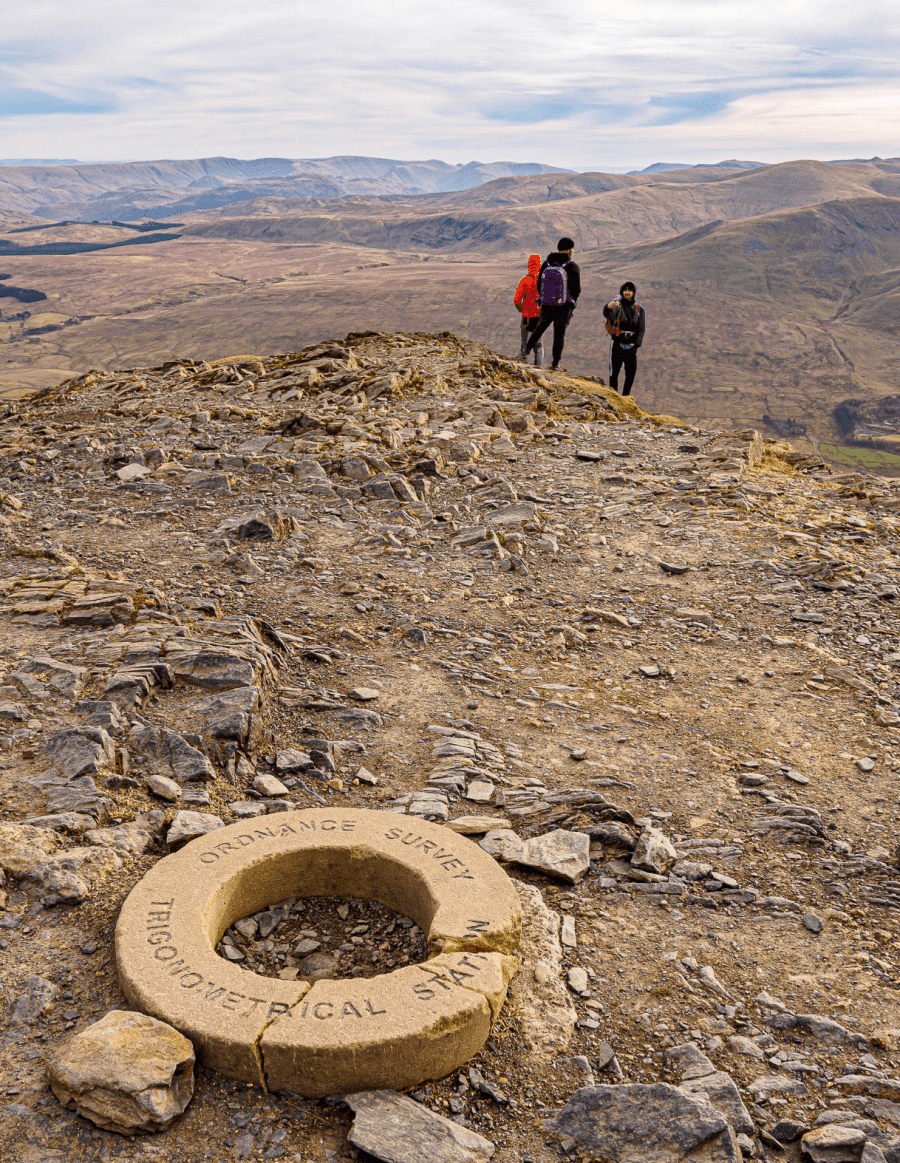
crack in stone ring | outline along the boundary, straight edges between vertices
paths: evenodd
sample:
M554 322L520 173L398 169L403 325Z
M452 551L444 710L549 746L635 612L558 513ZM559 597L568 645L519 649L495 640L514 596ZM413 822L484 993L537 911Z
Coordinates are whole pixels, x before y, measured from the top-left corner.
M497 863L469 839L434 824L384 811L324 808L274 814L216 829L158 862L134 887L121 908L114 939L119 981L131 1006L174 1026L194 1043L199 1062L223 1074L276 1091L284 1090L311 1097L382 1088L402 1089L449 1073L480 1051L505 1001L507 984L517 969L522 912L514 885ZM428 938L427 961L370 978L289 981L260 976L220 957L214 948L232 922L287 897L354 897L377 901L415 920Z

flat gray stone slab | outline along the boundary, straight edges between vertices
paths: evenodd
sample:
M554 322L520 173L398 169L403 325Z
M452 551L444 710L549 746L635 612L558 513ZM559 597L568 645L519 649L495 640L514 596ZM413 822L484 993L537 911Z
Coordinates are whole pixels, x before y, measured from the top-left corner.
M494 1145L484 1137L452 1121L432 1112L413 1100L389 1090L363 1092L347 1096L346 1101L356 1115L349 1137L350 1142L385 1163L486 1163L494 1154Z
M667 1083L588 1086L575 1092L551 1124L560 1136L572 1137L586 1153L598 1155L611 1163L678 1163L695 1158L706 1163L740 1163L741 1156L726 1120L706 1101L690 1097Z

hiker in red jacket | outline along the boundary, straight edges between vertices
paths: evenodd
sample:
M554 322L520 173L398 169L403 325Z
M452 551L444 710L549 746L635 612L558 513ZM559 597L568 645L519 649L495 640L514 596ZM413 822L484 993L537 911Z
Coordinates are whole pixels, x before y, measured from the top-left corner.
M622 395L629 396L636 373L637 353L644 340L646 319L644 309L636 300L636 288L633 282L627 281L621 286L619 295L604 306L603 312L606 322L606 331L611 336L609 386L618 391L618 377L624 366L625 376Z
M538 298L538 277L541 266L541 258L539 254L533 254L529 256L527 267L528 273L519 280L514 296L514 304L521 314L520 341L519 357L524 360L526 353L526 347L530 334L538 324L540 317L540 306ZM543 346L540 339L534 347L535 366L542 367Z
M558 370L563 350L566 329L571 321L581 290L580 268L572 259L575 243L569 236L562 236L557 245L557 251L550 254L541 267L538 279L538 291L540 303L540 321L532 332L525 349L525 360L530 351L535 349L544 332L553 325L553 340L551 370Z

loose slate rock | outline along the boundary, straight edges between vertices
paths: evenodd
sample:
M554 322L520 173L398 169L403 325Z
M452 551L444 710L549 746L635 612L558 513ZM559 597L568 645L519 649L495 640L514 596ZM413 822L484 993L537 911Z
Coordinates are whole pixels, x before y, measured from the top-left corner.
M129 1135L139 1131L162 1131L187 1108L193 1093L194 1052L190 1041L171 1026L152 1017L128 1011L113 1010L77 1034L55 1052L49 1063L48 1080L59 1101L103 1129Z
M10 1025L14 1027L20 1025L32 1025L51 1008L60 995L60 990L55 984L37 975L32 975L27 979L25 992L17 999L10 1020Z
M478 844L482 849L499 861L510 862L520 861L525 845L516 833L509 828L498 828L489 830Z
M217 816L210 814L184 810L176 812L166 838L167 844L171 847L198 837L223 826L223 821Z
M852 1127L835 1124L815 1128L803 1136L801 1143L803 1152L815 1163L856 1163L866 1142L866 1135L864 1131Z
M778 1095L787 1095L797 1097L805 1097L809 1093L807 1087L801 1082L778 1075L761 1076L747 1086L746 1090L758 1100L766 1098L773 1094Z
M54 814L72 812L90 816L98 823L105 822L111 813L113 801L99 790L90 776L82 776L61 787L52 787L47 792L47 814Z
M632 865L639 869L659 874L667 872L675 863L677 859L677 852L667 837L658 829L650 827L644 830L638 839L632 859Z
M462 1126L430 1111L411 1099L390 1090L360 1092L346 1096L345 1100L354 1112L355 1118L349 1137L350 1142L385 1163L481 1163L493 1157L495 1147L489 1140Z
M510 828L510 821L502 817L481 816L471 815L458 817L447 822L445 826L451 830L466 835L477 835L487 833L496 830L506 830Z
M891 1078L877 1077L866 1075L851 1074L843 1075L836 1079L833 1085L838 1086L844 1095L863 1095L876 1098L880 1098L895 1102L900 1101L900 1080Z
M808 1126L791 1119L782 1119L772 1129L771 1134L781 1143L787 1143L796 1141L799 1138L808 1130Z
M298 967L300 976L311 982L319 980L330 979L334 977L336 961L334 956L326 953L314 952L302 959Z
M522 846L521 853L514 859L525 866L576 884L590 868L590 838L586 834L567 831L563 829L556 829L550 832L526 841Z
M84 900L89 894L95 877L118 870L121 866L121 861L113 852L103 849L82 847L58 852L45 861L28 869L22 879L25 884L39 892L41 903L47 908L61 903L76 904Z
M771 1017L767 1022L772 1028L783 1030L798 1028L802 1029L820 1041L834 1045L841 1045L845 1043L857 1043L864 1051L868 1043L865 1035L851 1031L825 1016L812 1014L794 1014L787 1011Z
M279 774L287 775L304 770L312 765L312 761L308 753L295 748L288 748L277 751L276 756L276 768Z
M279 796L287 794L288 788L278 779L272 775L262 774L256 777L253 782L254 789L261 794L267 796Z
M580 967L573 967L568 970L567 979L570 987L577 993L584 993L589 987L589 980L586 971Z
M167 801L174 801L180 798L182 794L182 790L178 783L162 775L155 773L148 776L146 782L147 787L150 792Z
M669 1083L588 1086L574 1093L551 1125L560 1135L572 1138L588 1152L611 1163L673 1163L702 1158L704 1163L738 1163L740 1153L728 1123L707 1101L689 1097Z
M760 1046L749 1038L741 1035L733 1035L726 1038L727 1043L732 1052L746 1057L750 1057L761 1061L765 1060L766 1055Z
M71 700L79 699L88 676L88 671L85 667L71 665L56 659L45 653L38 653L18 664L18 673L38 676L58 693Z
M71 780L84 775L96 775L103 769L112 765L115 760L114 744L106 731L98 727L76 727L61 730L52 735L44 749L51 762Z
M699 1099L704 1093L710 1102L725 1118L735 1133L752 1135L755 1130L753 1122L736 1086L731 1076L721 1070L714 1073L681 1083L680 1090L692 1098Z
M212 738L230 740L245 744L250 736L254 721L253 712L257 710L261 701L260 689L254 686L229 689L194 701L185 709L199 717L205 729Z
M687 1081L714 1074L717 1070L714 1064L694 1043L686 1043L667 1050L665 1054L666 1059L673 1063L681 1082Z
M92 828L84 834L89 844L101 847L115 848L130 854L144 854L156 843L152 828L141 826L135 821L122 825L96 829Z
M0 824L0 868L15 878L25 875L31 867L46 860L47 856L58 847L59 837L51 830L25 824Z
M156 765L158 774L186 782L215 780L216 776L215 770L207 757L191 745L179 734L166 728L148 726L134 733L132 742L135 750L149 762Z

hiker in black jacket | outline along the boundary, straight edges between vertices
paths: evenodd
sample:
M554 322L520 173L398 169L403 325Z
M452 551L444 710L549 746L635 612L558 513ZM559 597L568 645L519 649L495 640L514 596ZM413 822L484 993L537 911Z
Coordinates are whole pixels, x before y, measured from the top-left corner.
M534 349L547 329L552 325L554 330L551 369L557 369L562 355L566 329L571 320L581 290L580 269L572 260L575 244L571 238L565 236L559 239L557 251L550 254L541 266L538 278L538 292L540 303L540 321L531 333L525 352L525 360Z
M636 372L636 355L643 342L645 331L645 313L643 307L636 302L636 289L633 282L627 281L621 286L619 296L604 306L603 312L606 322L606 329L611 337L609 379L609 386L618 391L618 378L620 370L624 367L625 375L622 396L630 395Z

